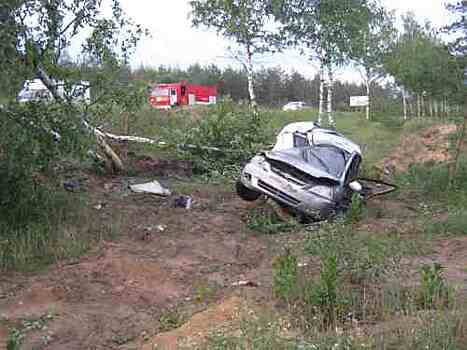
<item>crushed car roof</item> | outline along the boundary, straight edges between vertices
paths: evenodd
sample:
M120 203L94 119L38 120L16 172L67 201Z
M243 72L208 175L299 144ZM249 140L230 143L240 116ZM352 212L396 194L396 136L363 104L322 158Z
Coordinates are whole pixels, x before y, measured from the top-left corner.
M290 165L297 169L317 178L323 178L338 182L339 182L342 174L345 170L346 160L344 153L338 148L331 146L309 146L305 147L300 147L279 151L265 152L264 155L267 159L273 160L285 163Z

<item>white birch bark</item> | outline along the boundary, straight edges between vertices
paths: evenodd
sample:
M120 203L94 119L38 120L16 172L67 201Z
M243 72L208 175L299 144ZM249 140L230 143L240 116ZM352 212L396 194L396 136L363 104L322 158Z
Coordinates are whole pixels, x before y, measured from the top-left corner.
M403 119L406 120L407 120L407 102L406 93L404 88L402 88L402 95L403 111Z
M82 124L95 135L97 143L101 148L104 153L111 162L113 167L115 171L123 171L124 167L123 163L116 153L112 149L107 143L101 132L96 128L92 126L86 121L84 115L81 119ZM57 90L55 82L51 79L45 70L38 66L37 71L39 78L51 93L54 98L58 101L65 101L65 99L61 97ZM72 102L66 101L70 103Z
M420 94L417 94L417 117L419 117L420 119L421 115L421 103Z
M430 97L429 105L430 107L430 118L433 118L433 97Z
M319 77L320 77L319 94L319 105L318 122L321 126L324 112L325 104L324 98L325 78L324 65L323 61L321 61Z
M421 116L424 117L425 117L426 113L425 105L425 101L424 94L422 93L420 98L421 100Z
M252 59L252 54L251 50L250 45L246 45L246 58L247 62L246 66L247 72L248 85L248 89L250 101L251 106L254 108L257 106L255 93L254 88L254 78L253 73L254 75Z
M369 101L368 100L368 105L366 107L366 119L369 120L370 120L370 105L371 101L370 96L370 83L368 78L365 83L366 85L366 90Z
M333 111L332 107L333 97L333 74L332 69L329 65L328 68L328 75L327 104L327 110L328 122L329 126L334 127L336 126L335 121L333 117Z

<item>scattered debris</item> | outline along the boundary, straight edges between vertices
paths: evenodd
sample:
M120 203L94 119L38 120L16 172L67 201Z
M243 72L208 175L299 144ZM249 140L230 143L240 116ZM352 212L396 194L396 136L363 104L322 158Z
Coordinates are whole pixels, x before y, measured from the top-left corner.
M158 181L154 180L154 181L142 184L140 184L130 185L130 188L133 192L138 193L147 193L159 195L164 196L170 196L171 194L170 190L167 189L162 186Z
M70 179L72 180L67 180L63 182L64 189L70 192L74 192L75 193L83 191L82 185L80 180L78 179Z
M106 205L107 204L103 202L99 202L98 204L94 206L94 209L99 210L103 209Z
M174 199L174 207L177 208L184 208L188 210L191 209L192 203L192 197L188 196L180 196Z
M243 280L236 282L232 283L232 286L235 287L259 287L259 283L253 281L247 280Z
M167 226L165 225L157 225L156 228L159 232L164 232L167 228Z

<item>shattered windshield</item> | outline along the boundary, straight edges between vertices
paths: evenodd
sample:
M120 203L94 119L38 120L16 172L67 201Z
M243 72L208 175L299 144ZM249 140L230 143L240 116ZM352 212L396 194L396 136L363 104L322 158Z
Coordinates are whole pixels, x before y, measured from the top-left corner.
M344 151L332 146L319 146L317 147L305 147L300 149L302 159L306 162L314 166L314 167L324 171L335 177L340 177L345 170L346 160L346 156Z

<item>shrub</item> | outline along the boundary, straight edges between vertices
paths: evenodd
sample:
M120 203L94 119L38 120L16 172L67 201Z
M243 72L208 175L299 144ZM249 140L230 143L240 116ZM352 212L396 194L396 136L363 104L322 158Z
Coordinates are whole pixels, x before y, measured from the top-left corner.
M247 161L267 144L271 134L264 119L261 115L257 116L247 107L236 106L228 100L220 103L212 108L208 109L208 113L201 118L188 130L178 130L178 136L173 136L178 140L183 140L182 144L194 146L182 146L179 150L180 155L193 161L195 166L194 171L201 174L218 174L226 176L238 173L242 163Z
M439 263L435 263L432 265L424 265L420 270L421 279L420 302L421 307L425 309L437 306L448 306L452 298L451 292L446 284L442 274L443 267Z
M364 200L359 194L355 193L352 196L348 210L346 214L346 221L349 223L355 223L359 222L362 218L364 209Z

